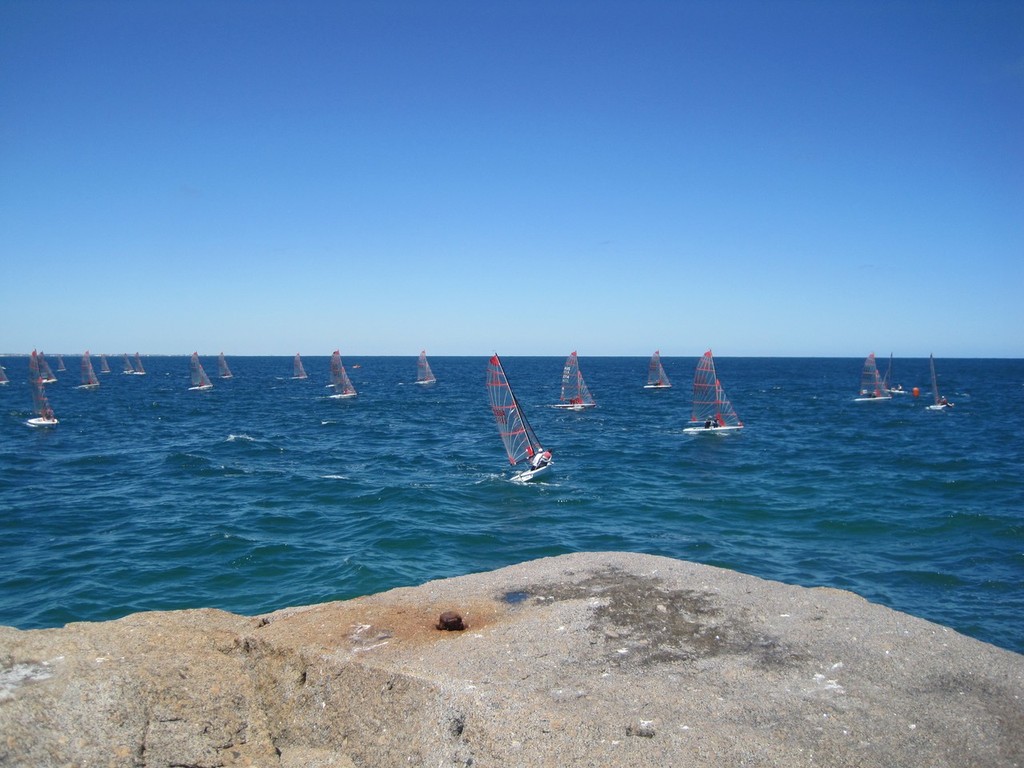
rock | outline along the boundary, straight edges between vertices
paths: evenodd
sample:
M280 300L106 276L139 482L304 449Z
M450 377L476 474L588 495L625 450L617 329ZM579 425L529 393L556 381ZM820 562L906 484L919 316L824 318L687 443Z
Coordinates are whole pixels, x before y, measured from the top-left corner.
M551 558L354 600L285 610L254 618L207 610L136 614L113 622L71 624L61 629L24 631L0 627L0 766L241 766L294 767L607 765L940 767L1024 765L1024 657L837 590L797 588L703 565L644 555L595 552ZM466 624L462 632L437 631L438 615L455 608Z

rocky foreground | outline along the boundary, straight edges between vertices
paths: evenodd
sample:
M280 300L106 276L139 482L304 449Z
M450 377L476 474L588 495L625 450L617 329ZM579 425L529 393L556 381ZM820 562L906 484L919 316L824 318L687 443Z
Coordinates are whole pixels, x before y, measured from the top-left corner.
M635 554L599 553L562 556L359 599L244 617L212 610L136 614L113 622L72 624L62 629L34 631L0 628L0 766L261 766L286 768L336 766L834 766L924 767L1024 766L1024 657L837 590L799 588L687 562Z

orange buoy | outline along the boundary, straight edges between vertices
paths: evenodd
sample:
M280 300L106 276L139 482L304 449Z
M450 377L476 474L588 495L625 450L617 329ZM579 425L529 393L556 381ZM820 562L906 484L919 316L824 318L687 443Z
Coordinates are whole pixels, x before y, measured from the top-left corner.
M912 393L914 397L918 397L920 393L920 389L916 386L912 388Z

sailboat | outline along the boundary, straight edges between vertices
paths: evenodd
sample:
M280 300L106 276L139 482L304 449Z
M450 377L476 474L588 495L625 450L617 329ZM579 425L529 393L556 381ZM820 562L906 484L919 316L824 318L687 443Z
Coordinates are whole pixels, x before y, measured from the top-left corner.
M660 351L655 351L652 356L649 363L648 380L644 387L650 389L659 388L671 388L672 385L665 372L660 359Z
M107 358L106 354L100 354L100 373L106 374L112 373L111 372Z
M230 370L223 352L221 352L218 359L218 365L219 377L223 379L229 379L234 377Z
M552 407L576 410L583 410L597 405L585 382L579 367L577 352L573 351L567 358L563 370L561 388L560 402Z
M99 381L95 373L92 365L89 351L86 349L81 361L81 373L82 383L76 389L93 389L99 387Z
M307 374L305 370L299 353L296 353L293 363L293 379L307 379Z
M37 358L37 362L39 377L43 384L52 383L58 381L54 374L43 353L40 351Z
M334 388L336 394L330 395L332 399L354 397L357 393L348 376L340 356L339 350L335 350L331 359L331 384Z
M134 369L132 373L135 375L145 375L146 373L141 360L140 354L136 351L134 358Z
M689 427L684 428L684 433L695 434L710 434L742 429L743 425L726 395L718 379L711 350L707 350L697 365L694 378L692 413Z
M4 367L0 364L0 385L7 384L9 380L6 374Z
M548 472L552 466L551 452L544 449L526 418L510 386L498 356L494 354L488 363L487 388L489 400L509 461L514 466L523 461L528 461L528 468L517 473L511 479L518 482L525 482L536 478Z
M877 369L874 353L870 353L865 360L862 372L859 394L854 401L861 402L887 401L892 399L892 395L888 393Z
M125 374L130 375L135 373L135 371L131 361L127 353L123 353L122 368L122 373Z
M32 389L34 412L38 415L27 420L27 425L34 427L45 427L54 426L59 423L55 416L53 411L48 402L43 385L38 354L33 350L29 364L29 381Z
M58 354L56 357L56 372L62 372L66 371L66 367L63 358L63 356Z
M896 395L909 394L901 385L892 386L893 358L892 353L891 352L885 376L883 378L883 385L886 392L891 395Z
M417 365L417 377L416 384L425 385L436 383L436 379L431 369L424 350L420 354Z
M190 361L190 376L192 386L188 387L190 391L203 391L212 389L213 385L202 366L197 353L198 352L194 352Z
M940 395L938 387L933 355L930 354L930 370L932 390L934 401L932 405L927 406L927 410L943 410L954 407L954 403L948 401L945 397Z

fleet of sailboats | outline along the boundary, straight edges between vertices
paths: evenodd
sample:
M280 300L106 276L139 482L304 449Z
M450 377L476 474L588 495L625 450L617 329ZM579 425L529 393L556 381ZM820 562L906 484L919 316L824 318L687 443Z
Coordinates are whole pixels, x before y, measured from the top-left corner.
M334 390L334 394L330 395L331 398L348 398L356 396L357 393L348 375L341 359L339 350L335 350L332 355L331 360L331 384Z
M651 389L671 388L672 385L664 370L660 357L660 351L655 351L650 359L648 369L648 378L644 388Z
M577 410L595 407L596 403L585 382L579 367L577 352L573 351L567 358L563 368L560 401L552 407Z
M436 378L431 369L424 350L422 350L419 356L417 364L417 378L416 383L422 385L432 384L436 382Z
M190 391L203 391L212 389L213 385L205 371L199 359L197 351L191 355L190 364L190 378L191 382Z
M874 353L870 353L865 360L862 371L859 395L855 398L855 402L878 402L892 399L892 395L888 392L878 371Z
M535 479L549 471L552 465L552 453L544 449L529 423L507 379L498 355L494 354L489 360L487 372L487 392L493 414L510 463L514 466L527 461L527 468L515 474L511 479L518 482L524 482Z
M690 423L683 431L690 434L706 434L727 432L742 429L743 425L726 395L717 376L712 351L707 350L696 367L693 387L692 408Z

